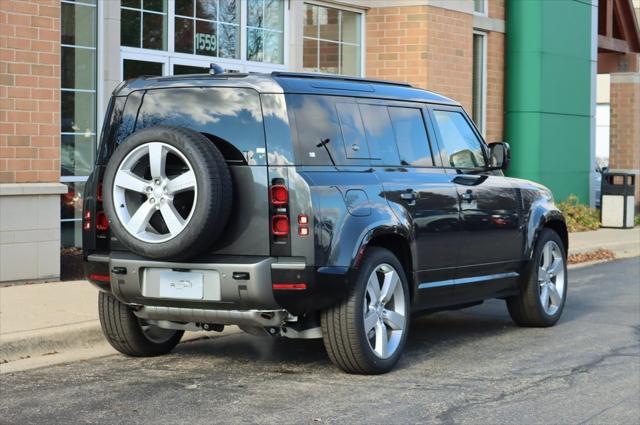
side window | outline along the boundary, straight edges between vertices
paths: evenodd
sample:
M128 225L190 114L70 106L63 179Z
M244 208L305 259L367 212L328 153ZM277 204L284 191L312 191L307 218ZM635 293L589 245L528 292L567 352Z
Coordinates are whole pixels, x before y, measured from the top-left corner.
M456 168L482 168L486 166L486 163L481 142L465 118L462 113L454 111L434 110L435 121L442 141L446 160L446 165Z
M422 113L421 109L400 107L389 107L388 110L391 120L400 157L400 161L402 165L408 165L422 167L434 166Z
M360 104L360 110L371 157L374 164L381 165L398 166L400 162L399 156L392 125L387 108L388 106Z
M336 103L335 105L338 115L343 138L344 146L347 158L358 159L364 159L369 158L369 150L365 138L364 128L359 110L357 104L353 103Z
M328 96L306 95L288 95L287 99L288 107L294 111L297 134L295 141L296 165L340 165L345 163L345 153L339 121L333 99Z

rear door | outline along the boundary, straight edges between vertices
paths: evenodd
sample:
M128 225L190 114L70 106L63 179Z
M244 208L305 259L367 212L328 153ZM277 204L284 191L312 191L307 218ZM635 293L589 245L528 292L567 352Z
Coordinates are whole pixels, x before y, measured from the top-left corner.
M450 177L433 158L430 142L433 134L424 118L426 110L419 104L383 102L363 99L359 101L362 118L374 168L383 186L385 197L398 218L408 224L412 230L412 244L414 271L414 281L417 287L414 304L418 309L445 305L451 302L453 290L451 285L457 259L459 226L457 194Z
M462 108L434 106L431 110L440 148L440 155L448 173L452 175L458 195L461 219L461 247L456 275L456 299L479 298L499 292L513 284L520 263L523 243L520 227L520 197L515 187L498 171L487 171L487 150L480 136Z

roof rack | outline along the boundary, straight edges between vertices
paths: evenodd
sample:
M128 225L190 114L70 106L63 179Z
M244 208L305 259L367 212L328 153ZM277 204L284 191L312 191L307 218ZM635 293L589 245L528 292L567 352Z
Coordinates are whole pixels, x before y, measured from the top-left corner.
M413 87L411 84L402 82L391 81L344 76L323 74L309 73L286 72L280 71L275 71L271 73L272 77L286 77L303 78L316 79L331 80L346 81L368 83L392 85L407 87Z

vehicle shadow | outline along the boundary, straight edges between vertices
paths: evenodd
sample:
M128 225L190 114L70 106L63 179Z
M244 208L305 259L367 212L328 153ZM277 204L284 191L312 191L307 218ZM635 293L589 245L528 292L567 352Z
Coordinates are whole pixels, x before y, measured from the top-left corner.
M517 332L521 329L511 321L503 302L493 301L485 305L463 310L443 312L413 317L403 360L398 366L402 368L409 366L413 358L437 355L456 346L473 340L503 333ZM283 373L304 373L306 367L310 371L317 367L327 367L331 365L321 340L296 340L284 338L262 337L242 333L216 338L199 340L179 345L173 355L184 356L214 356L219 359L236 363L261 363L271 368L275 364L279 364L275 371Z

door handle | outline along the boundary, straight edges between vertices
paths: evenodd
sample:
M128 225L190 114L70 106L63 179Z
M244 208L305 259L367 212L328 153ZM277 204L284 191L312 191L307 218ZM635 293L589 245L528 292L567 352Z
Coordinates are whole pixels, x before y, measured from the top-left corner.
M461 198L465 201L470 202L476 199L476 196L471 189L469 189L461 195Z

